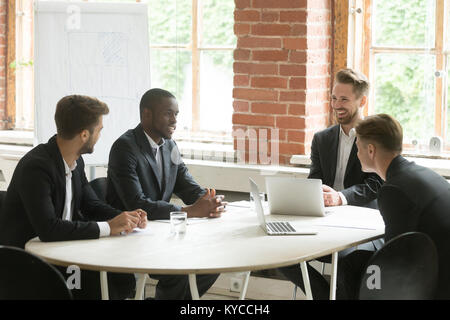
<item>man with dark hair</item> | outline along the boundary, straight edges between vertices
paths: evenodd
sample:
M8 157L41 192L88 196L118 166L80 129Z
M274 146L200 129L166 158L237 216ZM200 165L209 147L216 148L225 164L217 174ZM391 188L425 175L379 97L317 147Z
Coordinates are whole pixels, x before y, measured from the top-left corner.
M308 178L321 179L323 184L323 194L325 206L351 205L377 208L376 199L376 193L382 182L380 178L374 173L366 173L361 170L361 165L357 157L354 127L362 117L362 109L366 103L369 87L368 79L362 74L351 69L343 69L336 73L331 99L331 104L337 124L315 134L311 146L311 166ZM313 294L320 299L326 299L328 295L322 296L321 294L327 286L322 277L314 268L308 266ZM299 265L294 265L279 269L283 275L300 287L304 287ZM383 241L377 240L360 246L370 250L382 247ZM354 250L356 248L352 248L339 252L340 258ZM330 256L318 259L322 262L331 262Z
M43 241L57 241L91 239L133 231L134 226L145 227L147 222L145 210L122 212L100 201L88 183L84 171L84 162L81 155L85 153L92 153L102 128L102 117L109 113L107 105L97 99L85 96L73 95L62 98L57 105L55 115L57 134L46 143L38 145L26 154L18 163L9 186L0 215L0 244L24 248L26 242L37 236ZM108 273L110 295L111 299L123 299L131 296L136 282L133 275ZM83 271L81 277L81 290L72 290L74 297L84 299L100 299L100 281L99 272ZM64 276L68 276L63 268L58 267Z
M368 117L357 124L356 128L358 155L364 172L375 172L385 181L378 193L378 205L385 224L385 237L386 241L406 232L416 231L426 233L433 240L438 252L439 262L439 275L436 299L450 299L450 243L448 239L450 232L450 184L442 177L430 169L417 165L401 156L403 139L402 127L395 119L385 113ZM345 298L356 298L359 285L358 281L365 270L362 270L372 253L357 250L346 257L343 262L338 283L338 289Z
M181 158L176 145L172 138L176 126L179 109L175 98L169 91L154 88L146 92L141 99L140 108L141 122L135 129L129 130L116 140L110 151L108 170L108 185L107 200L111 205L125 210L144 209L148 214L149 220L160 219L168 219L171 211L186 211L188 217L220 217L225 205L222 198L216 197L214 189L203 189L194 180ZM191 299L187 276L150 275L159 281L156 288L156 299ZM198 275L197 280L200 295L206 292L214 283L219 275ZM174 193L187 205L181 206L169 203Z

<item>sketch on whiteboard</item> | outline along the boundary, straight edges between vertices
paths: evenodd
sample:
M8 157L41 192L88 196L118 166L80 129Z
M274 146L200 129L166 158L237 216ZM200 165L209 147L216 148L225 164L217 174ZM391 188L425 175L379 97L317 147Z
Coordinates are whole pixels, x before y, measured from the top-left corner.
M121 84L128 83L129 76L128 59L128 46L129 40L126 34L118 32L71 32L68 37L69 67L69 90L74 93L106 98L130 99L134 99L133 94L128 87ZM84 48L84 50L79 50L79 48ZM76 52L78 54L70 54Z
M128 44L128 39L126 35L122 33L115 32L113 33L101 33L98 37L103 58L104 63L119 66L125 66L128 58L127 52Z

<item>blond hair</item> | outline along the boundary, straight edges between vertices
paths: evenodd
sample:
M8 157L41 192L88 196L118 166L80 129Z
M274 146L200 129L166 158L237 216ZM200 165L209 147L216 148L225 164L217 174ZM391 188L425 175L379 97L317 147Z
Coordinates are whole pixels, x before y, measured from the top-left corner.
M351 84L353 88L353 93L359 98L364 95L367 95L369 90L369 83L367 77L363 74L348 68L338 71L335 77L335 82L343 84Z

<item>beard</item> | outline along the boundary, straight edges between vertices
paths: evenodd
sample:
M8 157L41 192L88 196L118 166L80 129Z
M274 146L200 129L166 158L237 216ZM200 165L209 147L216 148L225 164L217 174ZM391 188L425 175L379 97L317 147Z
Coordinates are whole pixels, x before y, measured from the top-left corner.
M94 146L95 144L93 140L93 136L91 135L90 135L89 139L80 149L79 155L86 154L92 154L94 150Z
M347 112L347 116L342 118L339 118L337 114L337 111L339 110L335 110L335 117L338 123L342 125L346 125L349 124L355 119L359 117L359 108L355 108L357 109L351 113L348 110Z

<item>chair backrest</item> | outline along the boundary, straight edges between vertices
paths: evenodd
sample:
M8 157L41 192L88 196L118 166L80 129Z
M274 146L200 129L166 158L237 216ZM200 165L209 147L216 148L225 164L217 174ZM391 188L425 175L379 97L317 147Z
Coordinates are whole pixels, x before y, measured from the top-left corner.
M436 248L430 237L423 233L417 232L409 232L400 235L392 239L373 255L367 264L360 285L359 298L365 300L419 300L433 299L434 297L438 276L438 256Z
M39 258L19 248L4 246L0 246L0 300L72 300L72 294L68 288L65 280L61 274L56 268Z
M2 207L2 206L6 196L7 191L0 191L0 211Z
M97 178L89 182L89 183L99 199L103 201L106 201L107 185L107 178L105 177L99 177L101 178Z

